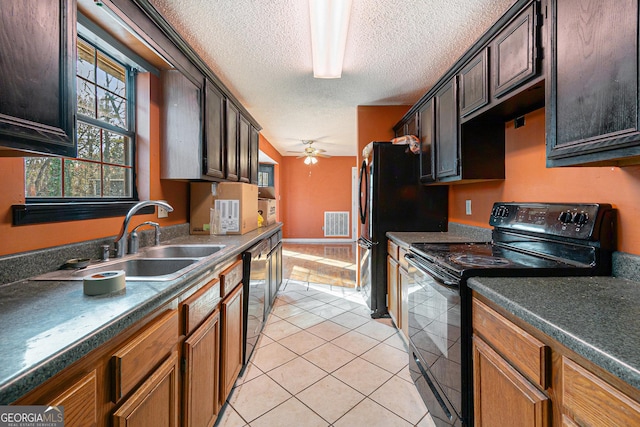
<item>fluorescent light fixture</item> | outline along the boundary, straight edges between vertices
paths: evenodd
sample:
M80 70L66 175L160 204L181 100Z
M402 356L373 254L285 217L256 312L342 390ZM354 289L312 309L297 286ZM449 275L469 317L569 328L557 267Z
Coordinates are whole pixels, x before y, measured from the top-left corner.
M309 0L309 1L314 78L337 78L341 77L352 0Z
M312 156L307 156L304 161L304 162L306 165L315 164L318 162L317 158Z

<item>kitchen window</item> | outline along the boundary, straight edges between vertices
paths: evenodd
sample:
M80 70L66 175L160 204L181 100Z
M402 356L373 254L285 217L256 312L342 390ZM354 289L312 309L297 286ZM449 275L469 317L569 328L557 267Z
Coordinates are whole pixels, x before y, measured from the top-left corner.
M136 109L135 88L137 72L149 72L159 75L158 70L134 52L79 13L76 57L76 74L75 79L77 98L76 131L77 158L45 157L31 157L24 160L24 178L25 204L13 205L13 225L23 225L41 223L122 216L137 202L136 176L135 113ZM150 213L153 208L144 208L140 213ZM140 100L143 106L149 100Z
M133 110L133 90L134 84L132 68L112 58L97 46L78 36L77 43L76 72L77 104L77 124L76 138L78 153L76 158L35 157L25 159L25 198L30 199L133 199L135 193L133 186L134 157L133 149L135 140Z

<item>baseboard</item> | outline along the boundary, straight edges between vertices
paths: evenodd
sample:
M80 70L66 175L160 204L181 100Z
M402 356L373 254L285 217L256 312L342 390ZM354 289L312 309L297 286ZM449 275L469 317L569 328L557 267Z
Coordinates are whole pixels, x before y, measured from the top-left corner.
M281 240L285 243L292 243L315 244L322 244L345 243L355 243L355 240L351 239L346 239L324 238L318 238L314 239L304 238L284 238Z

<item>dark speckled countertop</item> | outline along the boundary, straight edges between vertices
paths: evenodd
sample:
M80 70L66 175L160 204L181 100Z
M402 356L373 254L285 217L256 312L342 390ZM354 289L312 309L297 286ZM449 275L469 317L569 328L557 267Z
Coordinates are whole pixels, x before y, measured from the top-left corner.
M640 389L640 283L613 277L568 277L546 278L472 278L467 281L469 287L595 364L615 375L634 387Z
M83 281L46 281L24 280L0 286L0 343L0 405L11 403L71 364L117 335L158 308L173 301L187 289L194 289L204 284L217 265L245 250L265 236L269 236L281 228L282 224L277 224L238 236L186 236L174 239L162 244L225 244L225 248L214 255L204 259L178 279L161 282L144 281L128 282L125 290L105 295L89 297L83 294Z

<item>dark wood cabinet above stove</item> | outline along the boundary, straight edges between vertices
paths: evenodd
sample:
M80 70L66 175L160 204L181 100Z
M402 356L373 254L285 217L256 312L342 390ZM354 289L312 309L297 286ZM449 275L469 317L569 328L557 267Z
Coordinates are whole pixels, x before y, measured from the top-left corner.
M638 2L630 0L585 1L577 0L551 0L549 9L550 21L550 48L546 102L547 138L547 166L590 165L620 165L640 163L640 113L639 102L640 52L638 44L639 28Z
M421 172L420 181L424 184L455 184L489 180L504 179L504 122L544 106L544 77L541 73L542 67L542 31L541 2L537 0L520 0L515 3L439 80L409 111L394 128L396 136L411 134L416 135L421 141Z

